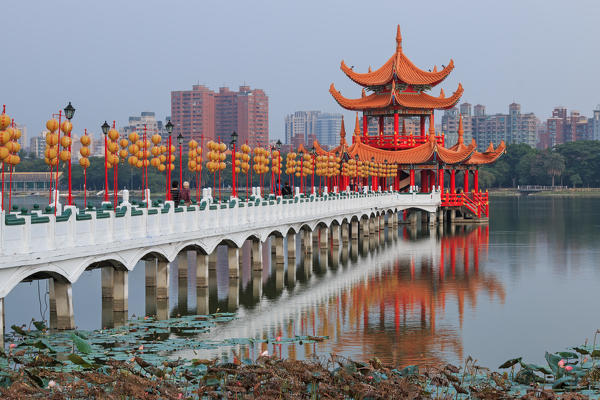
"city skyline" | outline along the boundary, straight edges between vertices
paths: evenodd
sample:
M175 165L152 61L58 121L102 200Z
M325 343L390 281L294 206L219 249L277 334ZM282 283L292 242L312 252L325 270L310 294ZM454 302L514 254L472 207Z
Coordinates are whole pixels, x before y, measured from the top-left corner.
M453 88L460 81L466 89L462 101L477 99L491 110L502 110L507 103L518 102L544 120L557 104L584 113L598 103L596 83L589 79L589 72L600 66L600 59L591 50L600 30L593 18L600 6L594 2L578 2L579 7L566 7L560 2L512 2L497 4L463 3L460 7L442 2L424 5L383 2L378 6L380 17L377 24L352 24L362 18L359 9L334 2L320 5L318 14L310 2L291 5L264 3L253 5L241 3L234 7L216 4L166 6L158 2L129 2L125 5L109 1L99 5L60 1L56 4L38 3L33 14L26 4L15 2L6 7L6 50L15 60L5 64L2 79L8 112L32 132L42 129L45 120L71 100L77 109L74 121L75 132L87 129L97 135L103 120L126 121L130 114L151 109L161 116L169 114L169 93L197 83L211 87L248 85L263 88L270 99L270 137L284 139L283 117L295 110L318 110L343 114L348 121L353 116L336 105L326 90L332 81L345 95L354 96L361 94L350 82L345 82L339 70L340 59L360 72L366 72L371 62L383 62L394 45L392 37L396 24L401 26L407 50L417 64L426 68L445 64L452 58L455 62L455 71L446 83ZM226 19L233 26L250 26L249 21L258 21L242 35L240 29L222 29L219 24ZM406 15L427 15L427 25L419 19L397 17L400 10ZM191 24L199 13L215 17L204 19L202 24ZM554 54L556 48L570 49L568 58ZM157 29L146 20L164 24L166 29ZM306 30L305 20L313 20L311 32ZM69 23L48 24L47 20L61 20ZM291 12L298 18L286 18ZM457 39L447 39L448 32ZM569 77L557 82L555 77ZM429 13L432 6L439 12ZM101 29L108 23L112 29Z

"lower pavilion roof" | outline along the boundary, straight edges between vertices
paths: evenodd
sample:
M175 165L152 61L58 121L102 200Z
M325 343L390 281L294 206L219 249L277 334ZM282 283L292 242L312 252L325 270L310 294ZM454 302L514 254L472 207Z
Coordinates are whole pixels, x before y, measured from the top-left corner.
M350 99L343 96L335 87L332 82L329 90L332 95L339 105L345 109L359 111L389 109L391 114L396 110L408 109L409 110L419 110L448 109L454 107L460 99L464 91L463 86L459 84L457 90L449 97L446 98L442 90L439 97L434 97L422 92L400 92L396 90L394 84L391 91L383 93L376 93L366 96L364 92L362 97L357 99Z

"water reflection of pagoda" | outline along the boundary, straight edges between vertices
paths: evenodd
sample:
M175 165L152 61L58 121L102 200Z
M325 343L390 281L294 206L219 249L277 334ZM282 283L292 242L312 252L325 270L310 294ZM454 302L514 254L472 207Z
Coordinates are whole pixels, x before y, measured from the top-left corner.
M331 352L337 354L352 354L358 358L376 357L389 362L409 364L414 363L436 363L449 358L462 359L463 353L460 330L464 315L465 304L469 303L475 309L479 295L483 292L504 302L505 294L503 286L495 278L479 272L479 259L482 251L487 253L488 227L478 227L468 233L442 237L440 243L441 248L439 260L423 258L417 264L414 259L395 261L391 267L371 276L364 282L353 286L339 295L328 299L303 313L301 324L308 334L331 335L331 340L316 347L319 352ZM456 304L459 327L446 314L446 307Z

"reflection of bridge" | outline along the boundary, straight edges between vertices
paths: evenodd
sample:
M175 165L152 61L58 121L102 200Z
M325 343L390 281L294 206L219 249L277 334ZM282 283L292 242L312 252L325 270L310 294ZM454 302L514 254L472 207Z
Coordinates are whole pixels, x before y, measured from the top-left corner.
M203 338L259 338L292 337L296 335L328 335L330 340L314 345L302 345L289 343L284 346L275 345L272 350L292 358L307 357L318 349L320 354L346 354L361 358L377 357L386 362L403 363L417 361L431 363L441 362L445 354L452 358L462 358L462 343L458 329L446 319L437 325L438 314L444 315L448 301L458 307L458 321L461 327L466 301L475 307L478 295L485 292L503 301L505 295L502 285L491 276L479 272L479 258L481 251L487 251L487 227L479 227L471 231L453 236L429 237L415 241L397 240L397 231L388 229L385 240L377 237L361 242L352 240L350 246L337 247L322 250L317 258L308 257L302 258L299 265L301 275L309 276L312 268L322 274L312 279L309 287L299 286L289 282L290 268L295 276L296 262L287 260L287 272L283 263L275 265L273 273L277 282L279 276L288 276L287 290L278 286L278 300L262 301L256 297L238 312L238 319L221 326ZM248 357L258 354L256 346L239 345L238 351ZM236 309L238 287L229 287L228 303ZM204 350L201 358L219 356L224 349ZM253 291L262 284L259 278L249 283ZM359 259L357 250L365 245L375 252L364 251ZM347 269L348 258L359 262ZM457 269L457 252L461 255L461 268ZM266 349L267 345L263 343L260 350ZM367 242L375 241L375 248Z
M518 187L517 185L517 190L519 193L529 195L527 194L547 191L559 191L566 190L568 186L552 186L530 185L522 185L524 186L519 185Z
M196 277L198 287L207 287L211 256L216 256L214 250L219 245L227 245L229 278L235 280L239 279L239 263L238 250L246 240L252 240L253 269L262 270L261 246L270 236L274 237L277 259L284 260L283 236L295 242L295 233L301 233L307 251L312 253L312 232L316 229L332 230L334 241L339 243L340 234L346 242L350 235L358 239L359 229L366 236L383 228L386 223L397 227L399 210L422 210L431 224L435 222L440 203L440 193L435 191L428 193L411 193L381 192L364 194L348 193L318 197L286 199L257 199L251 202L232 202L225 204L207 204L176 208L171 201L162 206L147 208L126 204L116 210L83 211L69 206L58 216L38 210L2 215L0 234L0 302L19 282L38 279L50 279L50 326L60 329L74 329L73 306L71 286L86 269L102 268L102 297L113 299L116 313L127 314L128 304L128 272L141 260L146 261L146 285L154 290L157 301L168 299L169 263L179 256L179 265L187 265L187 250L196 251ZM410 221L416 223L416 212L409 212Z

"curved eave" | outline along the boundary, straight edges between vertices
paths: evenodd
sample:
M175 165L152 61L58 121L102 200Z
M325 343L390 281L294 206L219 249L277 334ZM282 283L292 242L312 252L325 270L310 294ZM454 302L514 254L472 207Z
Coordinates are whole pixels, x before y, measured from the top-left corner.
M358 154L360 160L365 161L369 161L373 158L375 162L383 163L386 159L390 163L405 164L418 164L427 162L431 160L434 153L435 145L429 141L421 145L410 149L394 151L379 149L363 143L356 143L350 148L348 153L352 157Z
M349 99L341 95L341 93L335 89L333 82L328 90L341 107L350 110L361 111L367 109L375 109L384 108L390 105L392 97L391 94L374 94L358 99Z
M463 85L459 83L457 90L449 97L442 97L444 96L434 97L422 92L420 93L408 93L404 92L396 93L394 96L398 104L406 108L423 109L448 109L454 107L460 99L464 91Z
M435 86L444 80L454 68L454 63L452 59L450 60L449 64L440 71L434 72L425 71L419 68L415 65L402 53L400 53L397 58L395 69L396 74L399 79L404 82L411 85L428 85Z
M374 71L367 73L359 73L355 72L342 61L340 68L351 80L360 85L365 86L371 86L384 85L390 82L393 77L393 69L395 62L395 54L381 67Z
M436 151L440 160L447 164L457 164L462 163L470 159L475 152L476 146L474 139L471 144L467 146L462 145L461 147L455 150L437 146Z
M352 81L364 87L385 85L391 82L395 74L398 79L403 82L410 85L429 85L434 86L442 82L451 72L454 68L454 63L452 59L446 67L439 71L433 72L426 71L419 68L401 51L389 58L387 62L378 69L374 71L366 73L358 73L346 65L344 61L341 62L340 68Z
M505 153L506 146L503 140L499 145L494 151L490 152L478 153L480 152L475 152L471 157L465 164L472 165L481 165L493 163Z
M326 151L320 144L316 139L313 143L313 145L318 156L319 155L333 155L337 152L340 154L344 151L350 152L354 148L356 144L352 144L352 145L348 147L346 142L342 138L341 144L329 151Z

